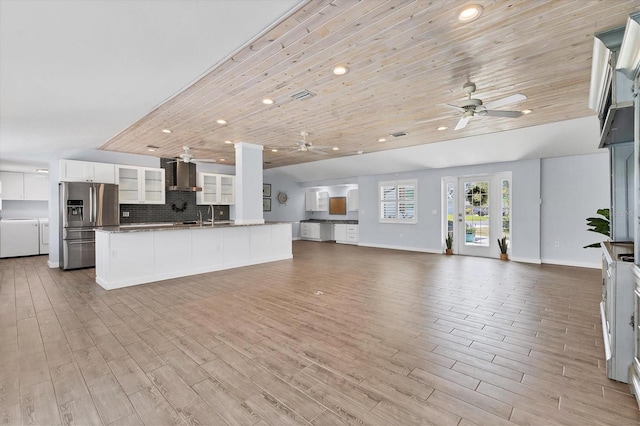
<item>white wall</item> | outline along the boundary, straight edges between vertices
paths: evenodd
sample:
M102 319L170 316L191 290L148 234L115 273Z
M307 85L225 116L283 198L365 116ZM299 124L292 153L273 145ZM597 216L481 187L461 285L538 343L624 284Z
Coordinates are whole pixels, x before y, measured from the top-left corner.
M360 195L360 211L359 217L361 245L402 249L439 253L443 252L443 229L441 181L443 177L477 175L512 171L512 235L511 258L515 260L538 263L540 259L540 160L522 161L440 169L426 170L397 174L360 177L359 181ZM378 223L378 203L377 198L378 182L397 179L418 179L418 224L396 224Z
M0 213L0 217L8 219L13 218L44 218L49 216L48 205L48 201L20 200L2 200L2 210Z
M542 224L541 253L543 263L550 263L598 268L601 268L601 251L597 249L584 249L583 246L606 239L602 235L587 231L586 218L596 216L597 209L610 207L609 184L609 158L607 150L603 150L599 154L542 159L542 195L543 200L541 220ZM554 246L557 241L560 247Z
M271 185L271 212L263 212L265 221L279 221L292 222L292 235L295 239L299 238L299 222L305 215L305 202L304 189L298 183L291 181L288 177L277 171L273 170L265 170L263 174L263 183ZM277 200L277 196L279 192L285 193L288 198L286 204L280 204Z

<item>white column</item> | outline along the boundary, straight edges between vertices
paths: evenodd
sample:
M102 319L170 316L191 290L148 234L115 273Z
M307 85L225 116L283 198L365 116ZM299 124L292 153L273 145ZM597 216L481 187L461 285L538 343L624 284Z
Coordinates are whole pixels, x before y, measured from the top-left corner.
M235 204L235 223L240 224L264 224L262 196L263 174L263 146L243 142L235 144L236 173L235 184L236 197Z

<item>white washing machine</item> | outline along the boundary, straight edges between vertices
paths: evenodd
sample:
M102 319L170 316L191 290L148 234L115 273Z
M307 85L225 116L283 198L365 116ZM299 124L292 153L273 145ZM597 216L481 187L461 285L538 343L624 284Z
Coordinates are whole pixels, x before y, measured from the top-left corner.
M39 227L39 254L41 255L49 253L49 218L38 218Z
M40 253L39 240L39 226L38 219L4 219L0 220L0 257L4 258L11 257L37 255Z

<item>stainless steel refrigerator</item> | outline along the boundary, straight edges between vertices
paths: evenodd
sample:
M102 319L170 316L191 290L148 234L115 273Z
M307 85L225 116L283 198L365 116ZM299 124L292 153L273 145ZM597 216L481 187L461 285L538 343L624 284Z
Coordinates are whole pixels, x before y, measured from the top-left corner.
M59 183L60 205L60 268L64 270L91 267L95 267L95 228L105 226L119 225L118 185L97 183L71 182L63 182Z

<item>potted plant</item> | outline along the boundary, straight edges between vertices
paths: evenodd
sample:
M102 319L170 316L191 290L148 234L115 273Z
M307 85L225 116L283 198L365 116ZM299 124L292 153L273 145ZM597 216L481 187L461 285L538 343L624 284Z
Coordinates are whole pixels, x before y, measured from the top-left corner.
M452 234L449 233L448 232L445 240L446 246L446 252L445 250L446 255L451 255L453 254L452 245L453 241Z
M475 227L471 226L467 224L466 227L465 243L466 242L474 242L475 240L475 234L476 232Z
M587 226L592 228L587 229L587 231L598 233L602 234L610 238L610 209L607 208L603 209L598 209L596 213L602 217L590 217L586 219ZM584 248L600 248L600 241L583 247Z
M507 253L508 249L508 245L507 238L508 237L504 236L501 238L497 239L501 254L500 255L500 259L503 260L508 260L508 255Z

